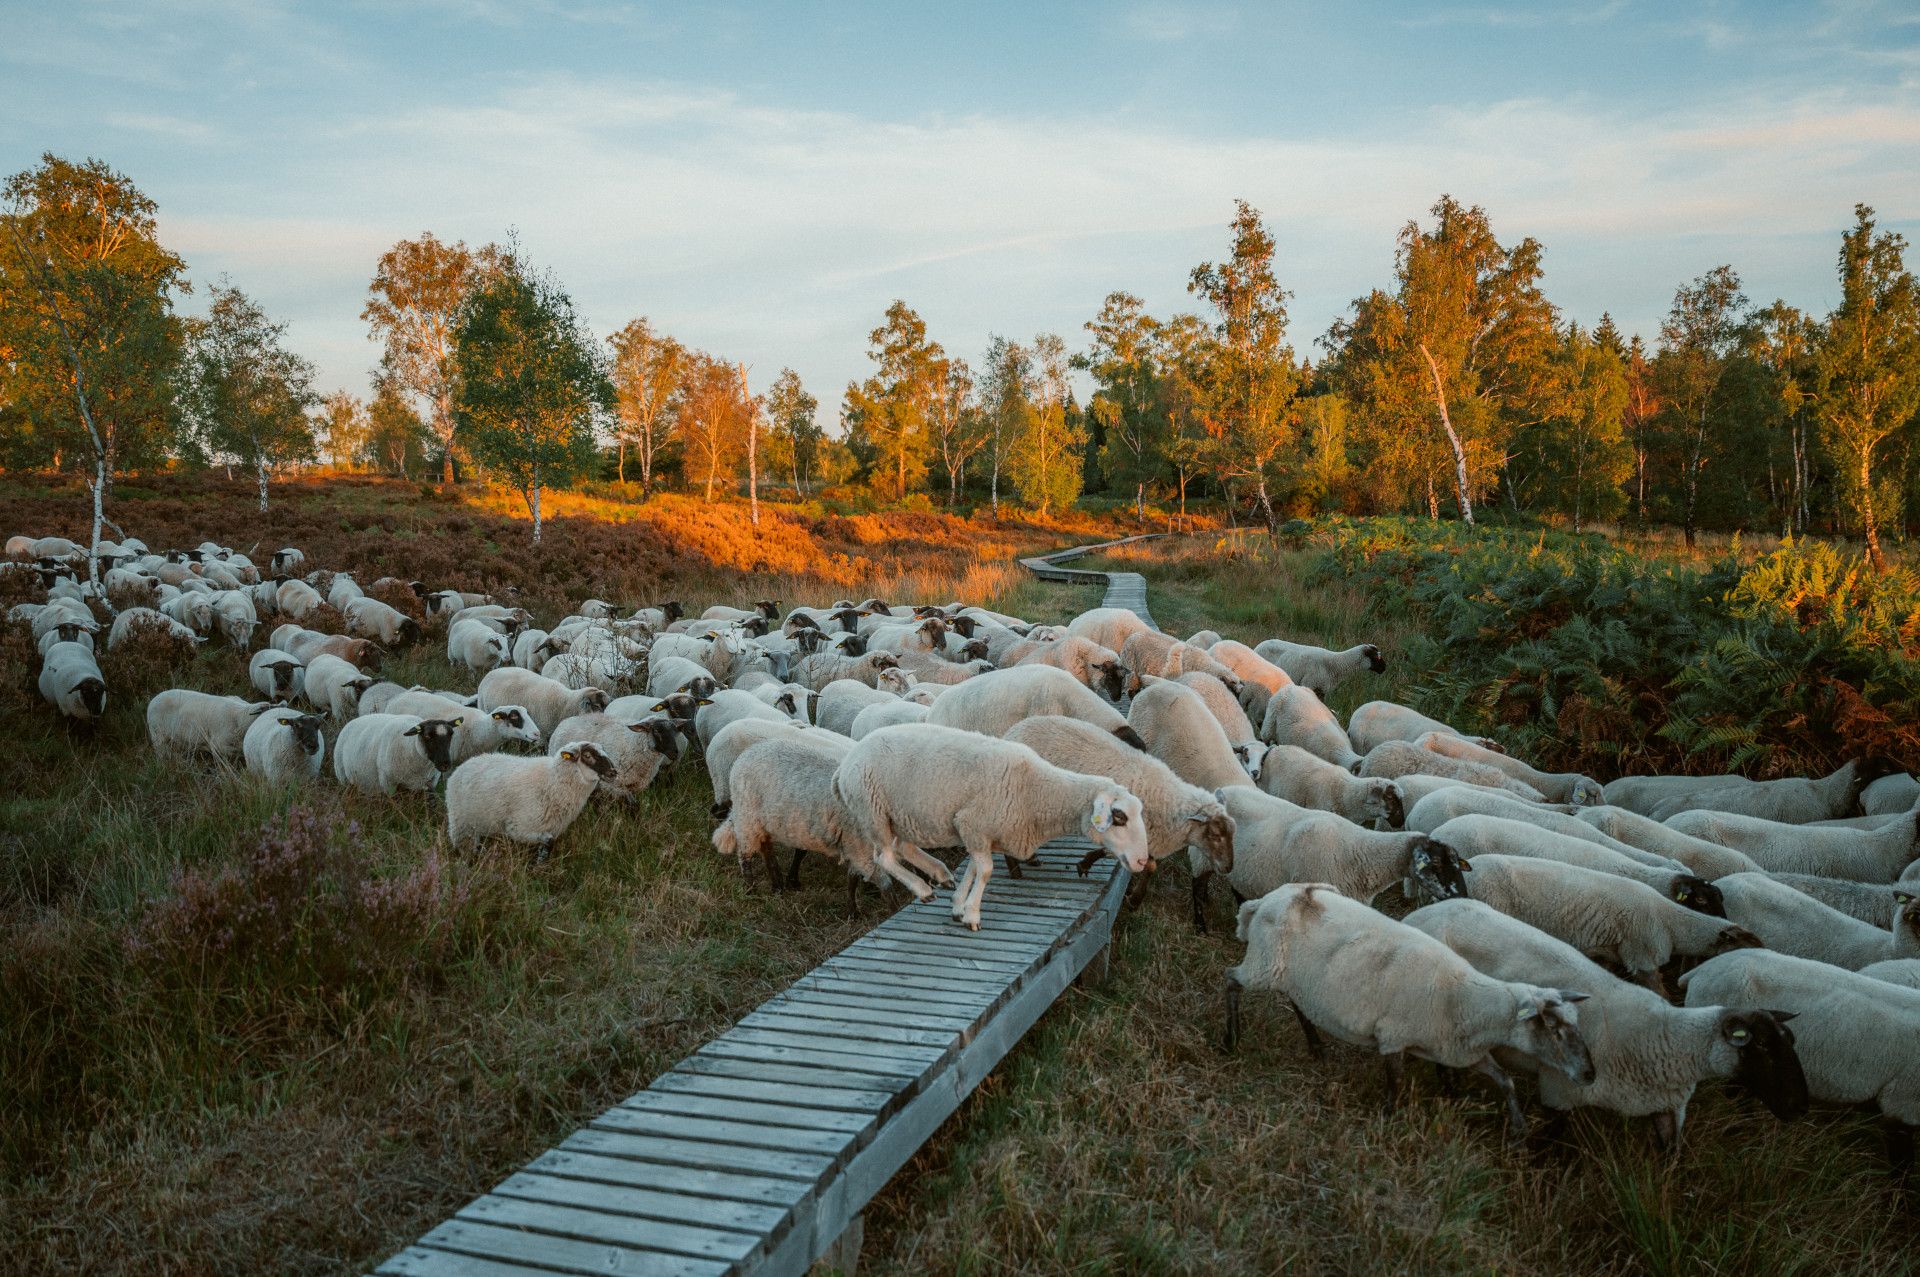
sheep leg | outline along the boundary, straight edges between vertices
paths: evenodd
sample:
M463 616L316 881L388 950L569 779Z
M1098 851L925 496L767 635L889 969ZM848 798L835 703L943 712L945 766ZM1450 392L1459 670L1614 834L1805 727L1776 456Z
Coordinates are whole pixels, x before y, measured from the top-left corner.
M1431 1069L1437 1089L1446 1096L1451 1097L1457 1093L1457 1085L1452 1071L1434 1060L1431 1064Z
M903 842L899 847L899 852L905 862L937 885L946 886L953 884L953 874L944 864L921 848Z
M991 848L979 853L969 852L974 868L967 895L967 904L963 915L956 915L957 920L963 921L971 930L978 932L981 921L981 907L985 887L993 871Z
M1323 1042L1316 1028L1301 1011L1297 1005L1288 1002L1303 1033L1310 1056L1316 1060L1324 1058L1325 1051Z
M1652 1114L1652 1125L1657 1141L1662 1149L1670 1153L1678 1152L1679 1141L1679 1127L1674 1111L1664 1111Z
M789 865L785 884L788 889L797 889L800 885L800 865L807 852L802 848L795 848Z
M906 887L917 900L925 900L933 895L933 888L914 874L902 864L895 850L895 844L889 843L875 852L875 863L895 881Z
M1403 1052L1390 1052L1382 1055L1383 1070L1386 1077L1386 1094L1383 1104L1383 1115L1392 1116L1398 1108L1400 1097L1405 1085L1405 1056Z
M1005 857L1008 871L1010 877L1016 880L1023 878L1023 872L1020 863L1010 855Z
M850 871L847 876L847 906L846 915L849 919L858 917L857 882L855 877Z
M1501 1090L1504 1097L1509 1127L1509 1143L1519 1143L1525 1139L1527 1131L1526 1119L1518 1101L1516 1090L1511 1079L1489 1055L1482 1058L1471 1067L1476 1072L1492 1080Z
M773 848L770 842L763 842L759 845L758 854L764 866L772 894L782 893L783 886Z
M1882 1126L1885 1149L1890 1173L1901 1181L1907 1179L1913 1169L1915 1146L1915 1127L1893 1118L1883 1118Z
M536 866L544 865L548 860L551 852L552 839L540 839L535 845L535 850L533 862Z
M1093 865L1097 863L1100 858L1104 853L1103 849L1096 848L1087 852L1076 865L1078 875L1082 877L1088 876Z
M1231 1054L1236 1048L1240 1032L1240 998L1243 986L1230 970L1225 976L1225 1026L1221 1050Z
M1209 933L1205 913L1211 874L1195 874L1192 881L1192 922L1195 932L1203 935Z

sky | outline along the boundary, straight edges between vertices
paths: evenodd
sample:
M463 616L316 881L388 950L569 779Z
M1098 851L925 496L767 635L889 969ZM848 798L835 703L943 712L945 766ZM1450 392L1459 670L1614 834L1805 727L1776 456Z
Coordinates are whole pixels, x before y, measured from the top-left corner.
M203 285L224 276L288 324L288 343L317 364L317 389L365 392L378 353L359 314L379 254L422 231L475 244L515 235L526 259L555 273L598 333L643 315L680 340L748 365L756 391L792 366L832 417L845 384L869 372L867 337L892 299L906 299L948 351L975 360L991 336L1060 332L1074 349L1109 291L1135 292L1159 316L1195 306L1185 287L1193 265L1223 256L1235 198L1260 208L1277 239L1276 274L1293 294L1291 340L1305 354L1355 297L1390 282L1395 231L1445 193L1486 207L1503 242L1531 235L1545 244L1545 289L1567 318L1655 336L1677 285L1726 261L1740 271L1749 297L1825 311L1837 300L1836 250L1857 201L1877 207L1883 225L1920 239L1920 3L1607 0L1405 4L915 3L633 4L599 0L410 0L409 4L263 0L0 0L0 167L17 173L44 153L105 158L159 203L161 236Z

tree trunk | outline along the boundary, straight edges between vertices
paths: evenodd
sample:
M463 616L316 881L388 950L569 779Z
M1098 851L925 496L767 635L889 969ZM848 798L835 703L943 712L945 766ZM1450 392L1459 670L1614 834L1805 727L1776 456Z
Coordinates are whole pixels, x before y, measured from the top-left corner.
M624 476L624 466L626 447L626 441L623 436L618 442L617 463L617 480L624 487L626 482Z
M532 542L537 546L541 543L543 526L542 515L542 485L536 474L530 493L529 503L533 521Z
M1440 516L1436 490L1432 473L1430 467L1426 476L1426 494L1428 510L1430 519L1437 522Z
M1422 342L1419 348L1428 365L1434 384L1434 391L1442 426L1453 452L1455 461L1457 497L1463 521L1470 529L1474 523L1472 503L1469 488L1467 459L1461 439L1452 426L1441 374L1437 363Z
M256 455L256 468L258 484L259 509L261 513L267 512L269 505L268 482L267 466L263 457Z
M94 478L91 485L93 512L91 538L89 552L89 580L97 586L100 582L99 563L99 547L104 519L104 497L107 469L104 455L97 455Z
M643 497L650 496L652 475L653 445L652 431L649 427L643 434L640 444L640 455Z
M1861 488L1861 504L1864 534L1869 561L1876 571L1884 571L1886 566L1880 547L1871 486L1871 444L1859 449L1859 470L1858 477Z
M1136 484L1136 518L1144 521L1144 482L1142 481Z
M444 440L443 450L442 487L454 485L455 475L451 446L451 439Z
M1264 476L1259 479L1257 492L1271 541L1277 546L1277 521Z

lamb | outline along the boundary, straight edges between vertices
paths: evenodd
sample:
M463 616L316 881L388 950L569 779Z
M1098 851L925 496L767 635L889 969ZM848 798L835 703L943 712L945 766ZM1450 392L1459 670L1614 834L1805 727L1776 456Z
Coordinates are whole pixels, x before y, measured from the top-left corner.
M478 689L478 706L486 711L510 705L523 707L543 734L550 738L561 722L577 715L596 712L610 712L611 702L606 690L596 687L572 688L532 671L508 667L489 672L480 682Z
M1907 772L1896 772L1872 781L1862 790L1859 801L1861 809L1865 815L1889 815L1909 811L1920 805L1920 782Z
M1578 819L1617 841L1627 843L1684 865L1697 874L1710 880L1736 873L1758 870L1759 866L1744 854L1711 842L1679 833L1654 820L1612 805L1585 807L1573 813Z
M1407 826L1429 833L1458 816L1480 814L1525 823L1562 836L1584 840L1653 869L1675 872L1690 872L1687 865L1607 835L1574 815L1572 809L1525 801L1509 793L1471 785L1457 784L1446 786L1420 799L1408 811ZM1715 875L1699 874L1709 881Z
M1051 643L1022 642L1004 650L997 660L1001 668L1029 664L1049 664L1065 670L1091 689L1104 695L1108 700L1118 702L1126 692L1126 671L1116 653L1085 638L1071 636Z
M153 609L142 607L131 607L121 612L115 619L108 636L107 647L110 651L137 632L147 630L160 630L184 642L196 644L204 640L193 629Z
M305 663L290 653L271 646L254 653L249 662L249 675L251 683L260 693L276 703L287 703L303 692Z
M1305 644L1298 644L1275 638L1263 641L1255 646L1255 653L1287 672L1295 683L1308 688L1326 701L1341 682L1363 672L1383 673L1387 666L1378 648L1372 644L1361 644L1341 651Z
M1388 740L1415 742L1434 732L1457 736L1485 749L1500 752L1500 747L1490 738L1472 735L1392 701L1376 700L1358 706L1349 717L1347 729L1355 749L1363 753Z
M710 745L712 738L729 723L745 718L759 718L771 721L791 721L792 715L749 691L728 688L715 691L707 705L699 708L694 717L695 729L703 750Z
M1173 679L1184 673L1198 671L1213 675L1226 685L1237 699L1242 690L1242 680L1227 667L1204 651L1158 631L1144 631L1129 638L1120 650L1120 660L1136 681L1147 676Z
M1467 894L1572 945L1590 957L1614 963L1645 983L1656 983L1659 971L1675 954L1698 957L1738 948L1759 946L1759 939L1738 925L1680 906L1645 884L1579 866L1535 858L1483 855L1473 858Z
M314 779L319 775L325 756L326 742L321 730L324 720L315 716L273 710L256 716L243 737L242 752L247 769L276 785Z
M308 704L340 721L351 719L358 713L360 695L375 681L349 662L322 652L306 665L302 680L302 693Z
M1270 743L1295 745L1333 764L1353 770L1359 766L1362 757L1353 748L1338 720L1317 696L1304 687L1287 686L1271 694L1259 732L1259 738Z
M1851 815L1866 784L1896 770L1885 758L1853 760L1822 779L1792 778L1757 782L1738 775L1707 777L1626 777L1605 786L1606 802L1662 821L1685 810L1703 809L1745 815L1792 824L1801 824Z
M1914 1126L1920 1123L1920 994L1861 974L1840 971L1830 965L1767 950L1724 955L1680 977L1687 1006L1718 1005L1751 1010L1778 1010L1795 1016L1795 1049L1813 1099L1842 1105L1876 1104L1884 1119L1889 1164L1899 1174L1912 1168Z
M1406 1054L1448 1067L1471 1069L1491 1079L1504 1094L1511 1140L1523 1139L1527 1125L1511 1080L1494 1058L1500 1049L1518 1052L1582 1085L1592 1084L1597 1073L1580 1030L1577 1006L1588 994L1500 980L1479 972L1440 941L1347 898L1325 883L1289 885L1240 908L1236 934L1248 944L1243 960L1226 974L1227 1023L1225 1044L1230 1051L1240 1034L1239 998L1244 989L1271 989L1287 996L1314 1056L1321 1055L1320 1029L1342 1041L1372 1049L1382 1055L1390 1081L1389 1102L1396 1102Z
M880 729L856 744L841 765L833 784L881 868L924 900L932 890L906 870L902 849L964 845L969 859L953 898L952 917L977 932L981 919L981 903L996 850L1014 861L1029 860L1048 839L1077 834L1094 840L1136 873L1147 865L1147 838L1140 800L1111 780L1068 772L1051 765L1026 746L928 722ZM1063 672L1044 666L1031 668L1056 673L1088 697L1093 694ZM966 687L936 702L935 712Z
M94 653L76 643L54 643L40 663L40 697L55 709L78 722L93 722L108 711L108 682L94 661Z
M221 632L235 648L243 651L249 646L252 634L258 625L258 617L253 601L244 590L234 590L221 593L214 598L213 605L215 623Z
M537 847L536 862L544 862L554 841L567 831L601 782L616 777L616 768L595 744L567 742L554 756L533 758L491 753L462 762L449 777L446 790L449 838L456 847L475 845L483 838L497 837Z
M1544 801L1544 796L1524 782L1513 779L1501 770L1478 763L1451 758L1406 742L1388 741L1377 746L1364 757L1356 770L1358 775L1394 778L1410 774L1431 774L1466 783L1509 792L1529 801Z
M1021 720L1040 715L1063 715L1091 723L1141 750L1147 745L1120 712L1065 671L1048 665L1027 665L999 671L955 685L935 701L927 720L929 724L971 731L1000 737Z
M1192 848L1214 871L1229 872L1234 866L1234 823L1219 796L1183 780L1162 761L1125 745L1109 733L1080 720L1056 715L1025 719L1006 732L1005 739L1029 747L1048 762L1067 771L1112 779L1141 801L1146 827L1148 857L1155 863L1183 848ZM1085 874L1101 854L1094 850L1082 859L1079 870Z
M931 706L898 698L867 705L856 714L847 734L856 741L883 727L927 721Z
M388 648L416 641L420 635L419 625L413 619L386 603L374 598L362 596L350 600L342 607L348 633L377 641Z
M183 689L168 689L158 693L147 702L146 719L150 742L156 752L189 755L201 751L223 760L243 759L244 738L254 719L273 707L266 703L251 703L239 697L219 696Z
M728 814L711 838L717 853L733 855L744 865L747 856L758 856L763 861L773 892L783 889L772 852L776 843L795 850L786 886L797 886L800 857L809 851L845 862L849 872L849 908L853 906L854 876L877 882L882 872L875 863L873 849L851 816L834 783L841 757L803 737L776 737L753 743L741 753L730 769L729 784L733 798ZM944 867L926 857L941 878L947 877Z
M1481 972L1500 980L1540 980L1586 992L1593 1001L1583 1012L1582 1032L1595 1067L1594 1081L1581 1087L1552 1070L1539 1070L1540 1100L1553 1110L1595 1106L1627 1117L1652 1116L1664 1143L1678 1141L1692 1095L1702 1081L1718 1076L1743 1083L1782 1121L1806 1112L1808 1085L1793 1050L1794 1034L1784 1026L1790 1015L1764 1010L1736 1010L1714 1006L1676 1008L1647 988L1619 980L1564 942L1472 899L1455 899L1426 906L1407 916L1404 923L1441 941ZM1525 1058L1501 1051L1497 1060L1509 1070L1533 1071Z
M1253 783L1220 726L1198 693L1177 683L1161 681L1146 687L1133 699L1127 720L1151 754L1172 768L1186 782L1214 792L1233 787L1253 788Z
M502 704L484 709L471 708L432 692L411 690L388 701L386 713L408 714L427 719L441 718L460 721L450 749L455 766L477 756L497 751L512 742L539 746L545 736L526 708L515 704Z
M356 718L343 727L335 742L333 770L340 783L369 792L392 796L399 790L432 791L441 774L452 768L451 746L462 717L424 719L408 714L371 714Z
M683 657L670 656L665 659L649 659L647 688L650 694L657 696L683 691L702 699L712 698L718 688L718 682L704 665Z
M1291 882L1326 881L1350 899L1368 903L1389 885L1409 880L1429 898L1446 899L1467 894L1463 874L1469 866L1449 845L1422 834L1377 832L1363 829L1337 816L1296 807L1249 787L1219 791L1235 827L1233 861L1226 877L1237 899L1257 898ZM1193 876L1193 923L1197 932L1206 932L1205 909L1212 868L1196 855L1189 855Z
M1680 868L1660 869L1590 841L1554 832L1531 823L1485 814L1465 814L1443 823L1432 835L1471 859L1487 855L1534 858L1591 869L1644 884L1669 899L1688 908L1719 917L1728 917L1719 887Z
M824 729L804 727L795 723L775 723L770 720L742 719L728 725L715 734L706 751L705 758L714 794L711 812L716 819L724 819L731 808L730 772L733 765L750 745L769 739L805 739L813 749L829 752L837 759L851 751L854 743L847 738Z
M589 713L567 718L552 735L548 753L557 755L564 741L594 743L614 767L614 776L599 781L601 790L629 801L650 786L663 764L678 757L679 732L675 724L662 716L631 723L602 713Z
M1492 768L1528 786L1549 801L1577 806L1602 802L1602 786L1596 781L1579 773L1551 773L1538 770L1499 751L1485 749L1450 731L1429 733L1412 743L1443 756Z
M843 679L828 684L821 690L813 718L816 724L837 733L850 736L854 718L866 707L897 702L900 698L892 692L875 689L855 680Z
M1235 695L1213 675L1195 671L1183 674L1174 681L1198 694L1220 725L1231 743L1237 746L1257 741L1257 733Z
M819 691L832 682L842 679L853 679L874 686L883 670L899 668L899 660L895 654L887 652L864 652L856 656L843 650L824 650L805 657L795 670L796 681L804 683L810 690Z
M1920 957L1920 910L1910 902L1897 908L1890 928L1874 928L1762 873L1743 873L1722 878L1714 884L1724 895L1727 918L1755 934L1767 948L1852 970L1890 959Z
M1102 607L1084 612L1069 622L1066 628L1069 636L1086 638L1116 653L1122 649L1129 638L1139 633L1149 632L1151 627L1131 609ZM1012 618L995 618L1003 626L1008 625Z
M510 660L508 641L505 637L479 620L457 622L449 627L447 646L448 661L458 665L464 665L481 676L508 664Z
M302 581L293 579L276 580L274 594L276 614L289 616L296 621L303 620L316 609L324 605L324 600L314 588Z
M1196 643L1197 635L1190 642L1235 673L1242 680L1241 703L1250 719L1257 722L1264 718L1267 704L1271 697L1283 688L1292 685L1292 679L1280 668L1259 655L1250 647L1237 641L1217 639L1209 644Z
M1749 857L1759 868L1769 871L1803 873L1870 883L1891 883L1920 855L1920 817L1905 815L1882 829L1872 830L1779 823L1749 816L1703 810L1678 812L1665 822L1670 830L1730 847Z
M1262 792L1297 806L1333 813L1357 824L1398 829L1407 824L1408 809L1399 783L1393 780L1355 777L1350 772L1295 745L1262 746L1253 779ZM1422 827L1421 832L1432 833L1431 829Z

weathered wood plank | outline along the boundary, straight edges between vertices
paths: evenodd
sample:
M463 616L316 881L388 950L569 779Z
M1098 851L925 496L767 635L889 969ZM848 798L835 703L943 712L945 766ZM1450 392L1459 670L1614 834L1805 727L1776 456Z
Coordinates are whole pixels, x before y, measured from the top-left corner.
M651 1159L647 1148L634 1149L633 1137L585 1128L568 1137L559 1148L544 1153L529 1164L528 1170L637 1188L787 1208L811 1192L812 1182L773 1178L752 1173L717 1170Z
M391 1257L376 1270L378 1277L552 1277L556 1270L548 1267L535 1267L438 1250L430 1250L416 1244Z
M894 1063L901 1068L912 1067L919 1071L943 1057L948 1047L880 1042L861 1038L845 1033L834 1033L812 1028L763 1029L748 1027L736 1027L718 1040L752 1045L789 1047L810 1050L836 1051L847 1055Z
M711 1229L589 1208L582 1202L557 1202L543 1199L491 1195L471 1202L456 1217L497 1226L551 1234L644 1252L657 1251L703 1259L733 1262L753 1253L763 1244L761 1234Z
M744 1017L740 1022L742 1027L811 1034L827 1034L873 1042L947 1049L956 1033L945 1027L933 1030L889 1025L871 1017L840 1016L829 1019L796 1015L780 1010L763 1008Z
M727 1075L677 1069L659 1077L642 1095L683 1094L845 1114L850 1117L873 1116L886 1108L894 1093L774 1081L765 1081Z
M766 1150L795 1154L808 1154L834 1159L844 1154L853 1135L847 1132L760 1124L741 1120L704 1118L615 1106L591 1120L593 1129L622 1131L653 1137L702 1142L732 1149ZM752 1167L757 1165L750 1156L742 1164Z
M949 1035L963 1031L978 1022L978 1017L937 1011L917 1003L904 1003L896 999L874 999L797 989L778 995L762 1006L761 1011L843 1021L851 1019L867 1020L897 1027L942 1031Z
M720 1277L729 1270L726 1263L652 1251L642 1251L501 1227L458 1218L441 1224L423 1238L420 1245L484 1258L526 1263L562 1272L598 1275L602 1277Z
M582 1140L581 1151L607 1153L695 1169L724 1171L774 1179L785 1179L811 1184L833 1164L830 1156L804 1152L786 1152L740 1145L644 1134L604 1125L598 1120L575 1134L563 1147L576 1147L574 1140Z
M781 1126L854 1135L867 1129L877 1120L873 1112L849 1112L790 1103L757 1101L741 1098L719 1097L681 1091L648 1089L629 1098L616 1107L644 1113L673 1114L683 1117L752 1123L763 1126Z
M494 1189L492 1196L523 1198L709 1228L759 1238L779 1227L786 1216L783 1208L602 1182L596 1179L529 1170L518 1171Z
M925 1062L912 1062L820 1048L804 1048L786 1044L769 1044L742 1040L729 1036L715 1041L702 1049L700 1054L779 1064L817 1065L823 1068L869 1073L901 1079L905 1083L916 1083L925 1071Z
M848 1090L882 1094L887 1104L897 1098L903 1079L869 1072L833 1069L829 1067L704 1054L699 1053L682 1060L674 1069L674 1074L699 1074L753 1081L811 1086L817 1085L823 1090Z

